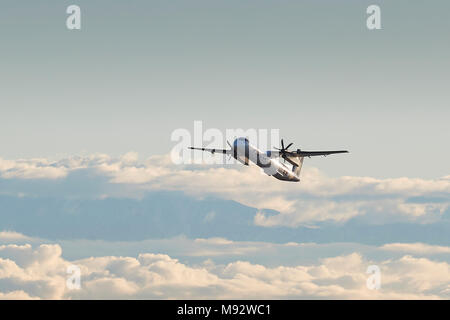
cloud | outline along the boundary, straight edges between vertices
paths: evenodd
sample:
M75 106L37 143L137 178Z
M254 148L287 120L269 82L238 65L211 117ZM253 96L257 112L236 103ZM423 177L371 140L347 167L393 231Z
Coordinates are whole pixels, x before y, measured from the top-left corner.
M210 260L192 266L166 254L142 253L136 257L116 256L93 257L72 261L63 260L61 246L42 244L33 249L30 245L9 245L0 247L0 299L26 299L31 298L54 299L81 299L152 298L168 299L179 298L193 299L216 298L319 298L342 299L350 298L365 299L413 299L420 298L433 299L450 297L450 265L446 262L408 255L395 259L375 261L368 259L358 252L322 259L314 264L302 265L269 267L243 260L239 260L224 264L217 264ZM381 271L381 290L369 290L365 284L369 276L366 272L368 265L377 264ZM79 266L81 273L81 289L68 289L66 282L69 275L66 268L71 265ZM229 243L221 239L210 239L211 242L221 245Z
M39 298L29 296L27 293L22 290L17 290L19 291L12 291L8 293L1 293L0 291L0 300L35 300Z
M80 157L72 157L55 161L40 159L21 160L13 161L0 159L0 176L4 179L44 179L57 180L63 179L80 170L92 170L91 176L95 175L104 176L109 185L122 188L123 196L137 195L156 190L176 190L198 197L211 195L238 202L259 209L259 213L255 218L255 223L261 226L285 226L294 227L328 221L340 224L356 217L375 224L402 222L430 223L438 221L450 209L450 176L435 179L403 178L378 179L370 177L354 177L346 176L335 178L327 177L317 169L307 166L303 169L300 183L286 183L267 176L256 166L247 167L238 165L176 165L171 162L169 155L151 157L143 162L139 162L137 153L129 153L117 158L102 154ZM116 188L114 194L109 194L110 190L98 190L100 197L119 196ZM266 215L265 209L277 210L279 215ZM428 199L427 201L413 202L414 198ZM439 198L439 202L434 201L432 197Z
M0 242L14 241L21 240L30 240L30 238L20 233L12 231L0 231Z
M0 287L1 294L6 298L35 298L54 299L61 298L64 292L65 280L65 276L61 271L65 270L68 263L61 258L61 248L57 245L52 245L42 244L34 251L30 245L6 245L0 246Z
M237 260L244 259L266 265L266 266L308 264L315 263L317 260L331 256L346 255L356 251L371 259L397 259L405 255L411 255L438 258L445 261L450 262L450 247L443 245L433 245L419 242L413 243L386 243L379 246L350 242L316 243L310 241L306 242L272 242L268 240L260 241L237 241L222 237L198 238L189 238L185 236L177 236L172 238L156 239L149 239L137 241L115 241L74 239L58 240L52 242L61 246L67 259L74 260L82 259L92 256L137 256L143 252L163 252L168 255L188 260L192 263L199 263L206 259L213 259L222 263L227 263ZM38 246L43 243L51 243L48 239L33 238L22 235L22 239L5 241L0 239L0 251L6 259L6 254L10 248L20 244L23 252L29 252L32 246ZM17 255L16 262L23 266L22 259Z
M334 221L339 222L348 220L363 213L361 204L358 202L348 203L342 203L331 201L307 201L298 203L295 209L287 211L281 211L281 213L276 215L268 215L263 212L258 212L255 218L255 225L270 227L273 226L294 226L303 225L308 222L313 221L324 221L332 219ZM331 213L333 217L329 217Z
M4 160L0 158L0 176L5 179L17 178L24 179L57 179L61 178L66 177L68 172L66 168L60 166L56 163L51 162L45 159L17 160L16 161Z
M381 247L382 250L401 252L405 252L415 254L427 255L438 254L446 254L450 253L450 247L444 246L434 246L421 243L392 243L390 244L386 244Z

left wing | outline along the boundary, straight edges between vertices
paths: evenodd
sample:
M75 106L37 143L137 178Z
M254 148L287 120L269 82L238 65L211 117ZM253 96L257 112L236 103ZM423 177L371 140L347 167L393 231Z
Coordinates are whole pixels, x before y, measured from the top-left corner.
M211 152L213 154L217 153L230 154L232 153L232 150L218 149L203 148L193 147L189 147L189 149L196 150Z

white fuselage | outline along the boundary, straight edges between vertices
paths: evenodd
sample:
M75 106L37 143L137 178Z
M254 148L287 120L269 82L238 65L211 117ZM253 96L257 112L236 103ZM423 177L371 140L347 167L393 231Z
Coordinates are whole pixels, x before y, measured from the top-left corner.
M244 164L248 165L250 161L254 163L258 166L263 169L265 173L276 178L280 180L297 182L300 180L298 175L296 174L289 168L278 160L270 157L270 152L263 152L249 143L247 138L238 138L233 142L232 149L232 155L235 159Z

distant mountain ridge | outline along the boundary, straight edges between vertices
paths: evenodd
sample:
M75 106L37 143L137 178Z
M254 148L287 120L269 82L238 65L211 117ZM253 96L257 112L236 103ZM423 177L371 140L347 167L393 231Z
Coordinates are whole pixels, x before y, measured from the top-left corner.
M209 197L202 199L197 199L180 192L150 192L141 200L126 198L84 199L66 199L68 198L0 196L0 230L11 230L32 236L50 239L81 239L119 241L133 241L166 238L182 235L192 238L200 238L221 237L236 241L305 242L325 243L330 242L356 242L368 244L379 244L395 242L422 242L445 245L450 245L449 219L444 219L438 223L428 224L399 223L384 225L369 225L354 219L340 225L328 223L317 224L317 228L297 227L266 227L256 226L253 221L258 210L233 201ZM271 210L264 210L264 214L278 214Z

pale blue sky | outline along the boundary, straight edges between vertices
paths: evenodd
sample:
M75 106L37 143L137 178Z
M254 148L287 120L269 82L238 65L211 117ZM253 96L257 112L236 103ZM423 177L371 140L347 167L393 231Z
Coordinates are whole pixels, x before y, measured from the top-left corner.
M308 160L307 165L316 166L331 176L356 175L383 177L415 177L434 178L447 175L450 158L448 122L449 118L450 26L448 1L433 1L433 5L422 1L378 1L382 11L382 31L368 31L365 26L365 10L372 1L194 1L76 1L82 11L82 31L70 31L65 28L66 8L73 1L4 1L0 13L1 60L0 131L1 157L12 159L23 157L56 157L73 154L101 152L116 155L135 150L144 158L150 155L168 153L174 144L170 139L171 132L178 128L193 129L193 120L204 120L204 128L280 128L282 137L305 149L343 148L351 150L350 156Z

